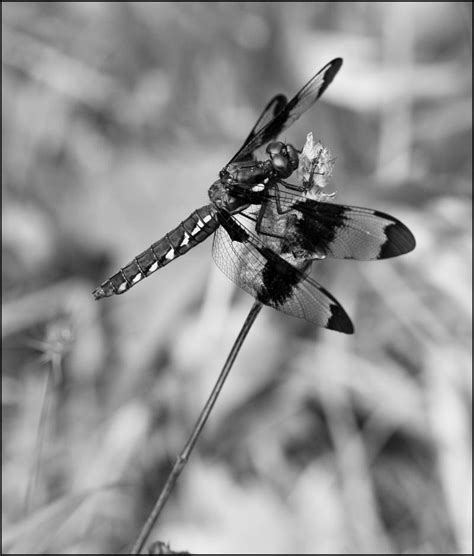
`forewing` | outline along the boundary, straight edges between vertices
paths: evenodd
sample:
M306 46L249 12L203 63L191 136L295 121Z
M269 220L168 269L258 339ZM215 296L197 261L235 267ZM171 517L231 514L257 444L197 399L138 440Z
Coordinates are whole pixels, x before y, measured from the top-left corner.
M297 251L300 247L302 252L313 253L315 258L330 257L340 259L373 260L389 258L405 254L413 250L416 244L413 234L402 222L390 215L373 209L335 204L330 202L320 202L280 188L269 191L266 208L267 220L273 215L283 212L279 219L284 221L285 227L283 234L286 239L281 248ZM261 232L265 233L265 218Z
M304 319L322 327L350 334L353 330L352 323L342 307L334 297L320 285L277 255L257 237L231 216L221 214L221 226L215 233L212 252L214 260L219 268L240 287L262 303L289 315Z
M336 58L323 67L282 109L251 138L247 140L239 151L232 160L240 160L244 159L258 148L279 136L283 130L288 128L293 123L318 100L332 81L342 65L342 58Z
M241 161L252 157L252 152L248 152L243 156L238 156L247 144L254 140L255 136L287 105L287 99L285 95L279 94L272 98L265 108L243 144L243 145L239 152L231 161L232 162Z

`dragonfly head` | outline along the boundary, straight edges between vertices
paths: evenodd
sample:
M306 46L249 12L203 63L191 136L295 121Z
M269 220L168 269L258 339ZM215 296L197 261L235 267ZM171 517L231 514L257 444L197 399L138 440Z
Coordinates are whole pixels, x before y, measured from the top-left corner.
M298 155L298 151L291 145L279 141L275 141L268 144L266 151L271 159L272 165L278 176L282 178L288 178L298 167L299 160Z

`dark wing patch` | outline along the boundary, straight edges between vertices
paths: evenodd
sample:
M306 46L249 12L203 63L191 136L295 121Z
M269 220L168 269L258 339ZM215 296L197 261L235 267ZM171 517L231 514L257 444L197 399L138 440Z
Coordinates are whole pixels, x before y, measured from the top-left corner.
M253 158L252 157L252 152L248 152L243 156L238 156L247 144L252 141L259 131L269 123L277 114L283 110L287 103L287 99L285 95L279 94L272 98L263 111L236 156L234 156L231 162L235 162Z
M235 156L233 160L242 160L261 146L280 135L283 130L288 128L293 123L318 100L332 81L342 65L342 58L336 58L323 67L272 119L258 131L253 138L249 138Z
M392 219L392 223L387 225L384 231L387 238L380 250L379 259L395 257L408 252L414 249L416 245L416 241L412 233L404 224L392 217L389 217ZM388 221L388 215L375 211L374 216L380 218L384 218Z
M414 249L415 245L414 237L408 228L397 219L387 214L369 209L321 202L309 200L296 204L295 209L301 212L302 218L296 220L295 227L306 248L323 253L327 256L341 259L374 260L402 255Z
M262 243L260 239L231 216L223 213L219 216L221 225L215 233L212 251L214 260L219 268L242 289L263 303L282 312L308 321L322 327L350 334L353 330L353 326L348 316L335 298L319 284L291 265Z
M382 212L366 208L340 205L329 202L322 202L311 199L305 199L302 195L287 190L283 191L275 189L268 191L266 211L270 215L277 213L277 207L286 214L283 220L286 226L285 233L287 251L300 249L307 254L305 259L310 259L312 254L318 258L325 256L341 259L374 260L398 256L410 252L416 245L414 236L404 224L392 216ZM265 233L264 226L261 233Z
M273 306L272 304L283 305L286 301L290 299L296 287L301 280L299 273L294 272L293 268L279 257L274 257L274 253L268 248L262 248L260 252L266 258L266 262L262 272L262 286L258 294L258 300L265 304Z

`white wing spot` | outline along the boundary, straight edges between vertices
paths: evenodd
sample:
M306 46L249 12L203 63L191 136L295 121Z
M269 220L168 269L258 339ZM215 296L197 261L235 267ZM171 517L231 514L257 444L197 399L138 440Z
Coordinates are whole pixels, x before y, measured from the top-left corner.
M151 273L157 270L158 268L158 263L156 262L154 262L150 267L148 270L148 273Z
M134 284L141 280L143 277L141 273L139 273L132 279L132 283Z
M166 259L171 260L174 258L175 254L174 250L172 247L167 253L165 256Z

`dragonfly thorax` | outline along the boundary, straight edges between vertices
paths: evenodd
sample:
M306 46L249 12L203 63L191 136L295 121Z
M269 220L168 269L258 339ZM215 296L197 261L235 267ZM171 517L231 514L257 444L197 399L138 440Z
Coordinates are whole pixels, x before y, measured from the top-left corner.
M251 187L261 182L273 174L273 166L270 160L264 161L248 160L250 161L234 162L229 164L220 172L219 176L223 184L231 187L235 185L247 185Z
M221 178L221 179L215 181L208 190L208 194L211 201L217 209L226 211L230 213L234 213L242 210L249 205L249 201L243 190L238 191L234 189Z
M220 173L219 176L223 184L231 187L236 185L243 186L247 185L251 187L272 178L288 178L298 167L299 159L298 152L292 145L277 141L273 141L267 145L266 153L271 157L264 161L258 161L253 159L228 163Z

